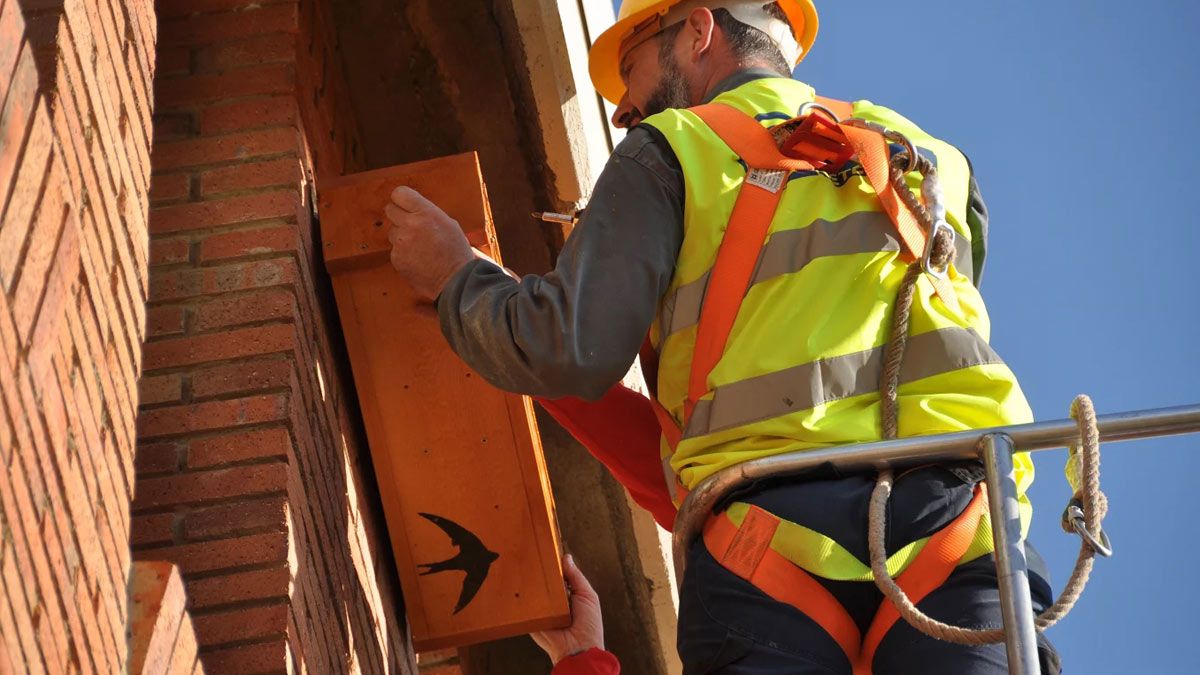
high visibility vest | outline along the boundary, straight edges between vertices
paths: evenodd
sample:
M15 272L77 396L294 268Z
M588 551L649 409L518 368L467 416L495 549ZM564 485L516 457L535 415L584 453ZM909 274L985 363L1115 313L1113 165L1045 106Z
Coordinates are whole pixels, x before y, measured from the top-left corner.
M661 132L676 154L685 177L684 239L671 282L649 336L659 356L656 398L683 430L675 447L662 440L664 464L687 490L718 470L746 461L791 451L881 440L879 381L894 299L906 267L896 232L867 181L852 164L835 175L813 171L791 172L724 352L707 377L707 390L685 422L684 408L697 328L709 276L746 171L736 154L689 109L669 109L643 121ZM900 437L1030 422L1032 414L1013 373L988 344L990 325L984 304L971 279L971 233L966 224L970 172L966 158L954 147L931 136L897 113L864 100L853 103L854 115L904 134L937 166L949 223L958 235L949 278L959 307L947 308L924 276L918 283L898 398ZM753 116L767 127L793 117L801 104L815 99L812 87L789 79L764 77L714 98ZM1013 459L1026 523L1030 509L1024 494L1033 479L1033 463L1024 452Z

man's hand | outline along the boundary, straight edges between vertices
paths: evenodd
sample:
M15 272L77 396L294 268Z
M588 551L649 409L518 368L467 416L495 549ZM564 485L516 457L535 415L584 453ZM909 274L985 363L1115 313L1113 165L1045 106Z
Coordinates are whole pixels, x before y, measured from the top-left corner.
M390 258L393 266L413 287L420 295L431 301L436 299L452 276L476 257L458 223L437 206L410 187L401 186L394 189L390 196L391 202L385 206L385 213L391 224L389 239L392 245Z
M550 656L552 663L556 664L565 657L594 648L603 649L603 629L599 599L596 593L575 563L572 556L568 555L564 557L564 575L568 586L572 623L568 628L532 633L531 637Z

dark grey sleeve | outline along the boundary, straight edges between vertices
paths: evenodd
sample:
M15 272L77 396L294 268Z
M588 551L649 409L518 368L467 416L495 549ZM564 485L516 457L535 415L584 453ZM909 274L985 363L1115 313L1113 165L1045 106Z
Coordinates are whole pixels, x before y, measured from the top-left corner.
M967 223L972 239L973 280L976 287L980 286L982 278L986 253L988 230L988 211L981 194L973 169L968 158L967 162L970 173L968 198L966 211Z
M453 350L490 383L508 391L554 398L571 395L596 400L627 372L645 337L670 282L683 237L683 177L676 158L661 135L646 126L633 129L617 147L597 181L590 203L562 250L554 270L545 275L527 275L518 283L488 261L475 261L456 273L437 300L442 331Z

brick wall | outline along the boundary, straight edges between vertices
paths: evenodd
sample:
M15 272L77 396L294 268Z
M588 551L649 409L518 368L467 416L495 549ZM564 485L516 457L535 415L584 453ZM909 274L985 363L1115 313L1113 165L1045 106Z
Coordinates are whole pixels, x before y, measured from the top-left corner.
M136 559L168 559L181 567L203 662L208 672L242 673L293 668L298 672L409 672L412 659L371 476L337 334L330 320L333 309L319 258L310 197L314 179L357 169L358 147L325 4L311 0L173 0L160 2L151 187L148 326L137 433L137 495L133 505L132 541Z
M155 24L152 7L140 0L0 0L0 235L0 646L0 672L121 672L127 665L129 499L135 483L133 469L136 387L144 328L147 266L146 223Z
M198 645L190 616L186 610L186 596L177 565L162 561L150 562L141 561L134 563L129 585L129 593L131 608L129 620L129 672L133 675L157 675L168 673L175 675L201 675L205 672L198 658Z

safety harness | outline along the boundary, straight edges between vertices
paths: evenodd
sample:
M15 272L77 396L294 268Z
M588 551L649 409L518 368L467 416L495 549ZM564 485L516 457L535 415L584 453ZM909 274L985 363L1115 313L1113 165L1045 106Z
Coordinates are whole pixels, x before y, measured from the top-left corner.
M768 129L738 109L717 102L690 108L748 167L715 261L702 307L681 426L653 395L650 402L671 450L676 448L698 401L707 393L707 379L722 355L791 171L837 171L855 157L901 240L900 258L909 264L895 303L880 384L883 436L894 439L898 433L897 394L899 373L908 336L910 311L918 279L927 277L938 297L952 310L959 309L948 274L956 233L946 222L935 167L902 135L853 117L852 104L822 97L803 105L794 118ZM884 545L884 516L893 480L891 469L881 471L870 501L868 538L872 576L885 597L865 636L834 596L808 573L771 546L783 520L752 504L739 526L720 512L709 517L702 530L705 547L722 565L778 601L790 604L819 624L842 647L856 675L870 675L876 648L900 617L928 636L963 644L986 644L1004 640L1003 629L968 629L944 624L921 613L915 604L943 584L964 557L986 520L986 484L977 483L972 501L950 524L933 534L900 575L893 580ZM1061 596L1035 620L1041 630L1065 616L1079 596L1091 570L1094 555L1111 553L1100 525L1108 504L1099 489L1099 454L1095 415L1089 398L1080 395L1071 409L1081 431L1081 445L1072 449L1076 495L1064 516L1063 529L1081 535L1080 555ZM920 200L904 180L913 170L922 175ZM687 490L676 481L679 499L686 498ZM898 143L904 148L893 156L890 143Z
M954 230L945 223L935 171L926 163L922 191L931 213L906 189L897 189L893 166L890 141L904 145L909 157L908 172L917 169L920 156L906 138L852 117L851 103L821 97L803 107L795 118L769 129L738 109L716 102L690 109L744 161L748 169L718 251L701 310L681 426L653 396L652 403L669 446L675 449L698 402L708 392L707 378L725 352L727 342L791 171L837 171L856 157L864 175L896 230L902 244L900 256L914 270L926 273L937 295L952 310L959 308L948 275L949 254L953 249ZM877 646L901 615L889 598L884 599L865 636L835 597L810 574L770 546L782 520L752 504L739 527L721 513L709 518L703 529L703 542L717 561L776 600L791 605L818 623L841 647L857 675L868 675ZM986 517L986 487L980 482L968 507L946 527L934 534L895 582L914 604L945 582L975 539L981 519ZM686 497L686 488L676 482L679 499ZM916 279L906 280L910 297ZM920 224L934 217L932 228ZM900 332L907 333L907 317Z

